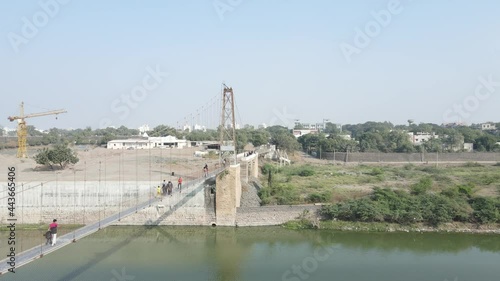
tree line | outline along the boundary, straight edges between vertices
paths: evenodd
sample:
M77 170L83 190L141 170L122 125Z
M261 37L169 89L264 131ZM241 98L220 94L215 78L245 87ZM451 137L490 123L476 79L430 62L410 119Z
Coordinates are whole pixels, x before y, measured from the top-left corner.
M75 129L71 130L55 128L51 128L45 133L40 132L32 125L27 126L28 136L27 141L29 146L66 145L86 145L99 146L106 145L109 141L117 139L137 138L142 136L138 129L130 129L124 126L116 128L94 129L87 127L83 129ZM255 147L267 144L275 144L278 148L290 151L300 149L300 145L289 129L281 126L275 126L256 129L250 126L246 126L245 128L236 130L237 150L242 151L244 146L251 142ZM150 137L157 137L174 136L179 139L186 139L192 141L218 141L220 137L220 129L208 129L204 131L198 130L191 131L185 130L179 130L166 125L158 125L146 133ZM17 144L15 138L17 135L15 131L6 135L12 137L9 146L4 143L3 147L8 148L15 148Z
M500 151L500 146L496 143L500 141L500 130L484 131L478 126L460 126L449 128L429 123L401 125L394 125L389 122L368 122L360 124L347 124L340 128L332 123L327 123L322 133L316 134L307 134L296 139L290 129L282 126L274 126L256 129L251 126L236 130L237 147L240 152L247 143L252 143L255 147L264 144L275 144L277 148L291 152L302 149L308 152L361 152L400 152L404 153L421 152L437 152L456 151L461 149L463 143L473 143L474 150L490 152ZM69 130L53 128L44 133L37 131L34 126L28 125L28 145L33 146L56 144L93 145L106 145L110 140L137 137L141 136L138 129L132 129L122 126L117 128L93 129L89 128ZM218 141L220 134L218 129L208 129L204 131L194 130L196 131L181 130L165 125L158 125L146 133L152 137L171 136L192 141ZM431 139L418 146L413 145L408 136L408 132L417 133L434 133L440 137ZM9 136L16 137L16 132L9 132ZM10 146L15 147L17 142L11 141ZM3 147L9 147L4 143ZM499 122L496 127L500 128ZM300 129L299 125L296 129Z
M449 152L462 150L463 143L472 143L475 151L488 152L496 152L500 151L500 146L496 143L500 142L500 130L484 131L477 126L459 126L451 128L444 127L434 124L424 124L394 125L389 122L365 122L367 123L352 125L346 125L342 126L342 131L335 126L326 126L325 130L319 134L309 134L299 137L298 140L304 150L310 153L339 151L340 152L399 152L403 153L422 152ZM430 139L417 146L413 144L407 133L433 133L439 136Z

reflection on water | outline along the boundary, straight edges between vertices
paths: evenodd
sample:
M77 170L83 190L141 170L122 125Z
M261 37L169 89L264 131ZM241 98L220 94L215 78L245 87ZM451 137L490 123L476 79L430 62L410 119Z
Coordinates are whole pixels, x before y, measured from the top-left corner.
M360 233L304 230L292 231L277 227L234 228L182 227L109 227L26 266L17 269L17 273L3 276L2 280L112 280L116 281L149 280L208 280L221 281L244 280L403 280L497 280L500 275L498 264L500 260L500 236L489 235L414 233ZM32 233L17 233L24 239L30 239Z

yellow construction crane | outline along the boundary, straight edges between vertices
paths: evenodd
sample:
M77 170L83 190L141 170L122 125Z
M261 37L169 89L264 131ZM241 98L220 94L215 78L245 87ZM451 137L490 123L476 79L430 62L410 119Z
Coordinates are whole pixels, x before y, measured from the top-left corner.
M17 158L27 158L26 138L27 134L27 126L25 120L26 118L30 118L43 116L50 115L55 115L68 112L65 110L56 110L38 113L29 114L24 116L24 101L20 105L20 116L9 116L7 119L11 121L18 120L17 134L18 138L18 145Z

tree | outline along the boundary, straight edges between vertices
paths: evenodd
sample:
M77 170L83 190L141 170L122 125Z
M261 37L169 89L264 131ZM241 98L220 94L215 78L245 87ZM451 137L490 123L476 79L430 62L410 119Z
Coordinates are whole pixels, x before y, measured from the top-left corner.
M69 164L76 164L79 160L77 156L76 152L72 151L68 146L64 145L57 145L51 149L45 148L39 151L39 152L34 158L37 164L50 166L51 169L54 169L53 165L59 165L62 170Z
M169 135L173 136L178 137L178 134L175 128L170 127L165 125L159 125L155 127L148 135L152 137L164 137Z
M269 142L270 136L269 132L263 129L258 129L260 130L253 130L250 132L249 141L256 147L266 144Z
M442 152L443 148L443 146L442 139L438 138L431 138L423 143L422 145L426 152Z
M443 138L443 142L448 150L451 151L457 151L462 149L463 147L464 140L464 136L459 132L453 129L449 129L446 134Z
M325 129L322 131L326 134L340 134L341 131L340 130L337 126L337 125L330 122L327 122L325 125Z
M487 134L476 139L476 141L474 145L474 149L478 151L496 151L499 147L496 143L497 141L495 137L491 135Z
M391 131L388 135L387 139L388 143L387 147L389 147L391 152L400 152L409 153L414 152L415 149L408 136L406 132L400 131Z
M381 151L385 152L386 150L386 146L384 142L383 136L380 133L376 132L367 132L358 137L360 149L363 152L374 152Z
M277 149L285 150L289 152L292 152L296 150L300 149L300 145L297 140L292 134L288 133L280 132L281 133L274 134L271 138L271 143L275 145Z

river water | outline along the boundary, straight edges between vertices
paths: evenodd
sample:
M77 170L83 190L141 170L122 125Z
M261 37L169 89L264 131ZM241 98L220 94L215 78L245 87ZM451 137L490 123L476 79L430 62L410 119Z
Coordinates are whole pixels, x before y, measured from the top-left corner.
M500 236L475 234L399 233L363 233L314 230L289 230L277 227L230 228L218 227L109 227L20 268L14 274L10 273L0 277L0 280L35 280L66 281L73 280L136 281L159 280L185 281L206 280L221 281L244 280L252 281L279 280L297 281L302 280L389 281L393 280L416 281L500 280ZM35 243L39 241L39 233L34 231ZM30 237L30 233L23 233L24 237Z

